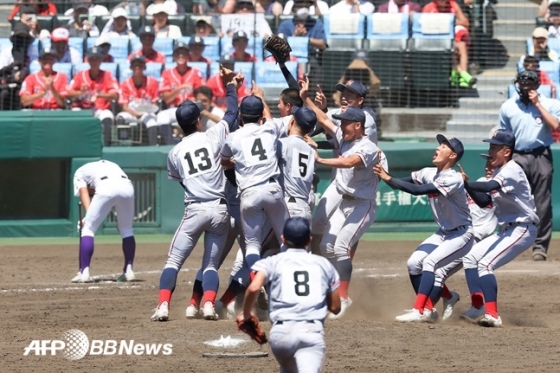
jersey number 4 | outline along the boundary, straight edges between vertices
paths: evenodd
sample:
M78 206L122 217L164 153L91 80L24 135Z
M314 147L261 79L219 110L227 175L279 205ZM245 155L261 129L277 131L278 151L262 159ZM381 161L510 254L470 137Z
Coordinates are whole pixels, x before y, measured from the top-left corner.
M259 161L262 161L267 159L267 155L260 138L256 138L252 146L251 150L251 154L254 156L258 156Z
M295 284L295 294L298 296L308 296L310 292L309 283L309 273L306 271L295 271L293 275Z
M195 166L193 162L193 158L190 152L187 152L184 157L188 164L188 175L194 175L200 171L204 171L209 170L212 166L212 162L210 158L208 149L204 148L200 148L193 152L195 159L201 161Z

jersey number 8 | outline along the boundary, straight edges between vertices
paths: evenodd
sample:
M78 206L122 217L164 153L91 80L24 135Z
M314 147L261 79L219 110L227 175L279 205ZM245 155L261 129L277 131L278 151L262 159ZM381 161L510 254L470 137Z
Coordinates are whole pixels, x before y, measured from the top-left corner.
M309 279L309 275L307 271L295 271L293 275L295 283L295 294L299 296L308 296L310 292L309 285L308 286Z

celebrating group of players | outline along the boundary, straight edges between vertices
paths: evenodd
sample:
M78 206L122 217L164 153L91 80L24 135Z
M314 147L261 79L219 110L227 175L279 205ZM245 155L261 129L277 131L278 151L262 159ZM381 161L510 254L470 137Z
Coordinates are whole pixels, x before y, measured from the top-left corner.
M179 270L194 248L200 236L204 234L203 263L197 275L186 317L216 320L232 313L235 318L234 298L247 289L243 311L238 317L240 321L249 319L258 293L268 294L269 317L272 323L271 347L283 369L291 372L305 363L313 371L319 371L324 357L323 324L330 310L330 318L340 318L352 303L348 295L353 256L359 239L374 221L377 208L375 201L380 178L392 187L416 195L428 195L433 214L440 229L421 244L408 261L410 279L417 296L413 308L395 319L402 322L432 322L439 318L434 304L444 297L444 319L449 317L460 296L444 287L445 280L464 266L473 306L462 317L486 326L496 327L503 325L497 309L497 285L493 270L506 264L532 245L535 240L539 221L527 179L521 167L512 160L515 138L510 131L497 130L491 138L489 152L485 154L487 178L472 183L465 174L454 170L464 151L461 141L439 135L432 167L413 172L410 178L398 179L389 176L385 156L377 146L377 136L373 111L362 106L366 90L361 83L351 80L336 87L341 93L342 108L326 112L326 100L319 86L314 102L308 95L309 80L296 81L281 62L280 67L290 87L283 91L279 99L280 118L273 118L263 96L264 92L253 83L253 92L238 104L237 92L245 77L223 67L220 72L227 91L227 111L220 122L203 132L199 107L188 99L178 106L175 117L186 137L168 153L168 177L181 185L185 192L185 214L172 240L167 260L161 275L158 305L151 319L166 322ZM92 250L81 250L81 269L77 281L88 270L93 248L93 236L104 208L91 209L94 203L108 201L95 197L85 218L83 240ZM113 170L107 175L100 172L88 179L79 169L75 178L77 194L88 199L87 187L95 188L110 180L126 185L128 181L124 173ZM312 218L314 199L313 172L317 163L333 168L332 182L323 195ZM219 283L218 270L237 239L240 246L227 290L217 299ZM331 138L330 143L317 143L311 138L320 128ZM335 151L335 158L321 158L314 148L330 147ZM130 255L127 260L124 237L125 264L123 280L133 277ZM305 250L308 245L318 256L309 255ZM289 343L280 341L287 334L291 335ZM306 339L313 341L306 347L301 345ZM494 233L497 220L500 229Z

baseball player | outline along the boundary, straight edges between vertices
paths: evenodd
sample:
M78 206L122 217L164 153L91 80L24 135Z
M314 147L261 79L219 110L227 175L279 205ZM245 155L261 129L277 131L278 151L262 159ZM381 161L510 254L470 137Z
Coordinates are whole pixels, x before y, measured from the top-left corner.
M495 169L491 180L482 182L466 182L466 189L479 206L487 206L492 200L496 207L495 213L498 220L499 232L488 237L476 244L473 248L463 259L467 281L471 294L478 291L475 287L479 286L484 296L485 307L480 309L472 308L463 315L467 319L478 321L479 325L490 327L502 327L502 320L498 313L497 302L497 283L494 270L507 264L534 244L537 236L537 226L539 222L534 201L529 183L523 169L512 158L515 147L515 138L512 132L505 130L497 130L490 139L482 140L490 144L488 154L491 166ZM475 272L470 269L476 269L478 273L478 278L470 274Z
M165 103L169 108L161 111L157 114L157 122L165 144L171 144L171 126L176 120L175 115L176 109L180 104L186 100L194 100L194 90L203 85L203 79L199 70L192 68L187 65L189 52L187 44L179 42L174 49L173 56L177 66L163 71L160 86L160 92Z
M122 105L123 111L117 114L116 119L118 123L122 122L127 123L138 121L147 128L149 145L157 145L157 130L156 113L158 109L156 105L159 98L159 91L157 79L143 74L146 68L146 62L144 56L135 56L130 60L130 65L133 75L121 83L119 93L120 98L118 103Z
M463 144L456 138L447 138L441 134L436 136L439 144L432 159L436 167L426 168L412 173L412 177L402 180L393 178L379 165L374 166L375 173L390 186L414 195L428 195L434 218L440 229L423 242L410 257L407 264L411 283L417 295L413 310L395 318L399 322L431 322L437 320L438 316L433 304L441 295L443 279L436 270L464 256L472 247L474 241L472 224L462 175L454 170L453 166L460 160L464 152Z
M194 248L200 236L204 233L204 252L202 268L202 285L204 298L203 317L208 320L218 320L214 305L219 283L217 271L221 254L227 238L229 226L229 214L225 197L225 184L224 174L220 162L220 153L237 115L237 89L239 84L243 84L244 77L239 74L234 77L232 71L222 68L222 75L227 85L228 104L226 113L220 123L203 133L199 107L193 102L187 100L177 108L177 120L186 137L171 150L168 156L168 176L170 180L178 181L185 190L185 215L172 241L167 261L161 276L158 306L152 317L152 321L167 321L169 317L169 306L176 282L178 272Z
M102 60L104 56L101 48L94 46L88 50L87 54L90 66L90 70L83 70L75 74L68 88L68 98L76 100L72 106L83 109L93 109L95 117L101 121L103 127L104 141L105 147L110 144L114 119L114 115L110 109L111 105L111 101L115 101L119 99L118 84L116 80L109 71L100 70Z
M133 234L134 204L134 191L132 183L122 169L115 163L105 160L95 162L90 162L77 169L74 175L74 194L79 197L86 212L83 222L79 222L82 226L80 245L80 271L71 281L80 283L92 281L90 275L90 264L94 249L94 236L97 230L114 206L117 218L117 227L122 239L122 245L125 263L122 274L117 281L133 281L135 277L133 270L133 264L135 253L135 239Z
M264 284L268 287L268 311L272 327L269 340L273 353L280 366L280 372L320 372L324 361L326 347L323 334L323 324L329 310L333 315L339 313L341 308L338 290L340 279L333 265L325 258L308 253L306 249L311 240L308 220L300 217L295 217L287 220L284 226L282 240L287 251L259 261L251 267L257 274L247 289L243 306L243 313L238 316L240 322L252 317L251 311Z
M269 121L261 125L265 110L263 100L251 94L242 100L239 110L241 118L241 128L229 136L222 150L222 165L226 168L235 167L236 178L240 193L240 202L242 229L245 235L246 247L245 259L249 268L260 258L262 245L261 233L267 218L279 242L285 220L289 217L281 186L278 181L280 174L278 165L277 142L283 132L275 121Z
M373 165L379 162L378 147L366 137L364 132L365 116L363 110L353 107L348 107L344 112L334 115L335 119L341 120L341 126L337 127L320 108L318 108L308 96L309 80L300 81L301 88L300 94L306 105L314 111L317 117L317 122L336 140L339 151L338 158L322 159L316 153L316 162L336 169L334 184L341 200L340 204L336 208L326 227L326 232L320 244L321 253L333 263L341 278L340 292L342 308L340 313L332 318L341 317L352 303L348 291L352 270L351 249L373 222L376 216L377 208L375 200L378 187L378 179L373 172Z

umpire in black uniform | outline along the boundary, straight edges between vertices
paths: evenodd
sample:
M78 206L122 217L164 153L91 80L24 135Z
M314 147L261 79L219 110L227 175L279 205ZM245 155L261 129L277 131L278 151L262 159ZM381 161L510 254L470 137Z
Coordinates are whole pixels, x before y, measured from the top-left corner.
M560 101L543 97L536 92L540 84L539 75L533 71L524 70L518 74L515 81L518 94L501 105L499 117L499 127L513 132L516 140L513 158L523 169L529 181L540 221L537 238L533 250L533 260L538 261L543 261L547 259L547 254L552 232L552 213L551 194L553 174L553 161L550 146L553 142L552 131L559 128L560 122Z

